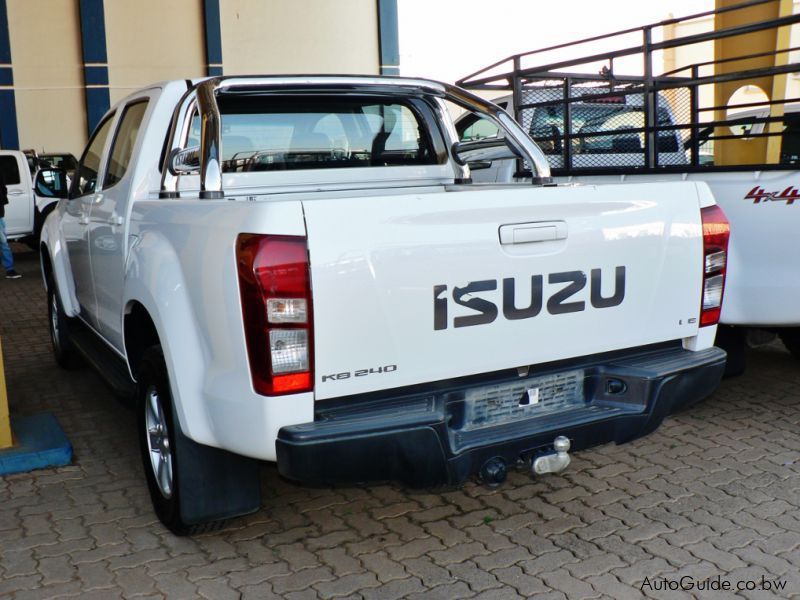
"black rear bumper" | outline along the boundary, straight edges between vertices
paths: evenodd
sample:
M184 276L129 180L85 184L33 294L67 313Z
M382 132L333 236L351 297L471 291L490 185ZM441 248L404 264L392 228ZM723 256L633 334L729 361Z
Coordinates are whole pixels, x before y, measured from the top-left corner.
M399 393L377 397L352 398L319 408L314 422L281 428L277 442L278 471L287 478L308 483L345 483L397 481L413 487L456 484L477 473L487 460L498 457L512 466L541 453L551 452L554 438L560 435L570 438L573 451L611 442L623 443L654 431L668 414L711 395L720 383L725 365L725 352L717 348L694 352L675 346L641 349L609 357L592 357L531 372L525 377L505 375L475 383L438 386L435 391ZM553 394L553 400L517 408L515 399L498 399L530 386ZM565 389L576 397L567 405L554 404ZM495 422L486 421L485 398L491 403Z

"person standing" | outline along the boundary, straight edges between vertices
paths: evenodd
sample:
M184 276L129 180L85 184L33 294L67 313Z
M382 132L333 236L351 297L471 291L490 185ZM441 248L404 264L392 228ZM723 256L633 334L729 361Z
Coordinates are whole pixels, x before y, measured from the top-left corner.
M22 275L14 270L14 264L13 255L6 236L5 225L5 206L9 203L7 189L2 172L0 172L0 260L5 270L7 279L18 279Z

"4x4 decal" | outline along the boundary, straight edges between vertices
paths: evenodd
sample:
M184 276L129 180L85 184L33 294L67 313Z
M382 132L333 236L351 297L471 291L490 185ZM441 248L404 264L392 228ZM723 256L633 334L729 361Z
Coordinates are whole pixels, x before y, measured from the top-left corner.
M800 199L800 190L792 186L787 187L782 191L767 192L761 186L756 186L748 192L744 199L747 200L753 200L755 204L770 201L785 201L789 205L793 204L795 200Z

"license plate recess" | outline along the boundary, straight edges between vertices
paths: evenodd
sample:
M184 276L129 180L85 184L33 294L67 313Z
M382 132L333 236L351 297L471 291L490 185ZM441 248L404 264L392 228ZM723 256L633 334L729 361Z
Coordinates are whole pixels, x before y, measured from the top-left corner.
M526 379L517 382L507 383L467 390L464 399L464 419L462 431L466 432L475 430L586 407L584 388L585 371L580 369Z

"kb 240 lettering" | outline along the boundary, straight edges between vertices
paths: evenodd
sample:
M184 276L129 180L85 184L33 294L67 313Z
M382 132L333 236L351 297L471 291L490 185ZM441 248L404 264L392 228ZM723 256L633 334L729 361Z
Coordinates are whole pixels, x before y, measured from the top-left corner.
M362 377L370 375L388 373L393 372L397 370L397 365L388 365L366 369L360 369L353 372L344 372L328 375L322 375L322 382L348 379L352 377Z

